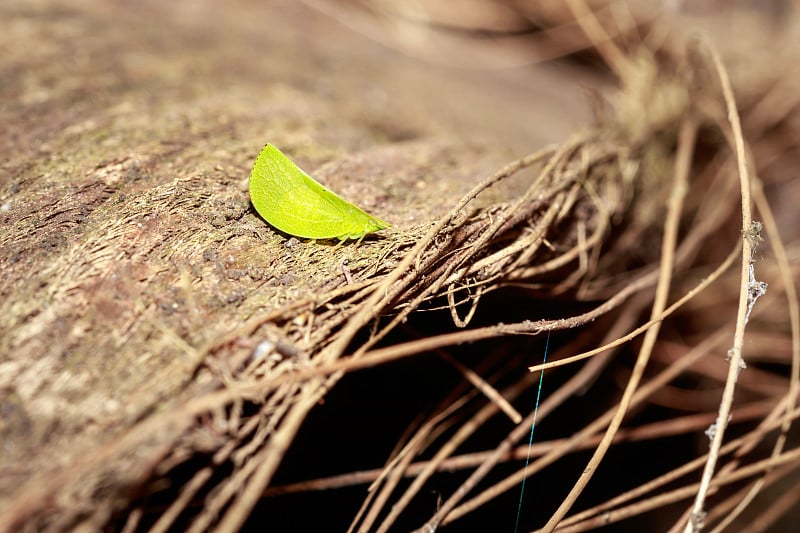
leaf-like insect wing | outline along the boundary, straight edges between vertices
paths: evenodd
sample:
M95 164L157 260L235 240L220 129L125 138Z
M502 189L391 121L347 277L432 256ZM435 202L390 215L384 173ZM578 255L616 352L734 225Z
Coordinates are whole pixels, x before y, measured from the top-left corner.
M251 200L259 214L274 227L286 233L299 237L315 239L359 239L369 233L389 227L389 224L368 214L356 206L344 200L317 182L298 167L273 145L267 144L256 158L250 177L249 184Z

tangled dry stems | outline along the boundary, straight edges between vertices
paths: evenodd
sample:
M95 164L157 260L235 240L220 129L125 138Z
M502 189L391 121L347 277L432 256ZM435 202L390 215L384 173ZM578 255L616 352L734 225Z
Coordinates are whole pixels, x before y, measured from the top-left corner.
M626 122L606 124L559 147L552 147L512 163L474 189L430 228L420 227L416 238L388 247L384 256L398 264L391 272L378 272L297 308L259 318L234 336L264 337L266 324L275 325L309 357L299 369L296 361L254 361L220 397L220 405L258 398L264 403L260 415L244 423L228 418L228 427L241 426L239 448L230 442L228 448L240 467L207 502L194 525L199 531L228 505L221 527L224 531L240 524L259 495L369 482L373 485L353 526L360 531L387 531L437 470L468 467L473 473L425 524L428 529L456 520L576 449L593 445L597 464L608 447L625 438L636 438L637 430L619 430L626 412L655 394L702 357L743 336L723 326L640 387L638 381L657 342L659 324L728 272L738 253L752 259L751 239L732 243L729 255L714 268L703 270L704 280L689 289L682 283L670 290L669 276L689 273L702 245L732 217L731 203L707 201L721 189L708 187L733 176L722 146L716 156L723 160L697 172L692 157L699 125L712 125L727 133L728 126L688 106L688 98L674 95L691 91L691 81L680 75L664 83L664 72L652 76L653 63L646 63L650 85L637 84L639 93L630 105L653 111L648 130ZM467 420L459 411L476 392L465 385L453 391L396 451L383 470L304 483L290 487L266 489L279 458L307 411L344 373L452 345L508 335L527 335L582 326L614 310L621 311L599 346L583 355L595 357L545 401L538 415L543 418L600 372L614 352L610 351L644 332L646 341L621 403L569 439L541 444L533 451L534 463L464 501L498 462L518 459L534 413L521 418L509 402L534 385L535 375L523 375L515 384L498 392L476 373L461 369L469 380L489 401ZM676 527L698 528L706 494L742 478L757 477L746 496L735 495L703 519L710 521L735 504L742 506L765 484L780 478L767 472L796 460L795 452L782 453L785 436L775 444L772 458L743 465L735 458L716 475L654 497L663 486L704 466L713 475L718 457L743 456L778 426L786 432L794 416L797 380L795 376L783 402L741 406L733 411L743 419L768 415L758 429L723 446L720 419L709 415L654 424L654 431L672 434L718 421L711 452L632 491L565 519L573 500L568 499L546 528L580 532L694 496L697 502L691 520L677 519ZM542 295L570 293L589 299L618 291L592 311L565 319L532 321L461 330L377 349L376 344L428 301L445 296L457 327L466 328L482 294L511 283L533 285ZM663 184L648 182L649 174L664 168L675 169L660 266L654 263L626 276L622 289L613 288L619 277L618 263L625 263L624 250L603 251L604 239L630 206L626 200L663 191ZM470 203L485 189L530 166L537 169L536 177L518 202L470 211ZM460 445L500 410L517 424L495 449L475 457L455 455ZM633 223L624 227L620 241L633 243L652 231L652 224ZM790 261L779 246L786 294L793 293ZM355 333L373 323L370 338L345 357ZM431 460L420 462L414 459L434 444L438 446ZM650 306L652 319L635 328L639 315ZM399 496L394 493L406 475L415 479ZM208 361L231 341L227 339L208 350ZM771 219L762 194L756 201L765 219ZM720 411L727 416L734 403L727 396ZM684 295L668 307L667 297L677 291ZM679 237L678 226L688 220L692 227ZM558 270L558 281L537 281ZM573 490L575 498L588 480L588 474ZM675 153L662 151L672 141L679 147ZM720 102L732 103L729 88ZM739 366L736 353L731 358L731 369ZM670 109L659 109L654 103L676 105ZM463 318L458 309L465 305L471 306ZM568 357L550 367L575 361ZM450 437L438 445L438 439L451 431ZM174 503L178 510L190 498ZM742 139L740 131L728 137ZM660 295L653 305L654 290Z

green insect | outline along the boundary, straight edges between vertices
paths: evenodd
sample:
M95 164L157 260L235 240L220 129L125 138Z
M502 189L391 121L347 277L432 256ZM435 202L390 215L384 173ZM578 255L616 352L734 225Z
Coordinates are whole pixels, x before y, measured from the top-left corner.
M368 234L391 226L387 223L367 213L328 190L308 175L273 145L267 144L256 158L249 180L249 188L251 200L258 213L270 224L285 233L299 237L313 239L338 239L342 241L349 239L362 239Z

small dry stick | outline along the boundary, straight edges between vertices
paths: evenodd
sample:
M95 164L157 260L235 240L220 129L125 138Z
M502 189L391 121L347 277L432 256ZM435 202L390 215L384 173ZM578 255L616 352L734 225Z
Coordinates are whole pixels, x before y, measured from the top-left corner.
M693 533L702 529L704 502L709 489L728 422L737 380L743 362L742 349L748 304L750 269L753 253L753 241L746 237L752 226L752 220L749 171L747 165L745 148L740 121L729 77L725 68L716 50L707 39L704 43L709 51L722 87L723 96L728 110L728 118L734 136L742 200L742 221L743 227L742 268L738 312L733 346L729 352L730 358L727 377L718 414L717 423L701 481L689 518L684 529L684 533Z

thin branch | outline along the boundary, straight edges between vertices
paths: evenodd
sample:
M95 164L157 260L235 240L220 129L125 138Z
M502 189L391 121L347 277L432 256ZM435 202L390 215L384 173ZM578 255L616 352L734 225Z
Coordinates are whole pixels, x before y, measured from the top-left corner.
M702 529L704 513L703 509L705 500L714 472L730 414L737 378L743 366L742 349L748 308L750 268L753 258L753 227L750 192L751 186L742 131L731 84L726 70L714 46L706 40L705 46L711 55L721 86L728 113L728 118L734 135L742 202L742 267L737 318L733 346L729 352L730 357L728 374L720 404L719 413L708 457L697 494L691 510L691 515L684 528L684 533L694 533Z

